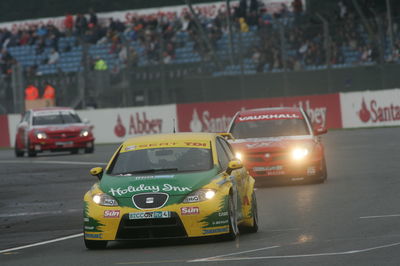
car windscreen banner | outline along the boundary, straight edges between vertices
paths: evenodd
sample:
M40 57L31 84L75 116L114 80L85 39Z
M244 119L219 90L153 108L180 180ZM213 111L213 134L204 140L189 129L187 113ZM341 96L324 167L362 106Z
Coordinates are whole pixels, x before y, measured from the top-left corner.
M330 128L342 128L341 114L340 111L339 93L333 94L291 97L271 98L266 98L247 100L241 100L218 102L192 103L190 104L177 104L177 110L179 131L184 132L221 132L226 131L232 118L237 111L256 108L275 107L302 107L314 124Z
M389 89L391 90L367 91L342 93L340 94L343 125L344 128L371 127L390 126L400 126L400 89Z

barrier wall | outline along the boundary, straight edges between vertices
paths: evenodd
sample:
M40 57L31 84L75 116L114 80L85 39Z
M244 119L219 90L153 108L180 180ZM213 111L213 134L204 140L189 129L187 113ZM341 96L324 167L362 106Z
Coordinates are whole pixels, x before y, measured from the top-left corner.
M188 104L177 104L177 110L179 131L210 132L220 132L225 131L230 121L238 110L267 107L292 106L302 107L308 114L312 121L316 124L330 128L342 128L340 109L340 101L339 94L327 94L325 95L316 95L295 97L279 98L265 98L249 100L198 103Z
M9 131L8 116L6 115L0 115L0 147L9 147L10 145Z
M354 92L346 93L340 93L341 111L344 128L369 127L392 126L400 126L400 89L392 89L390 90Z

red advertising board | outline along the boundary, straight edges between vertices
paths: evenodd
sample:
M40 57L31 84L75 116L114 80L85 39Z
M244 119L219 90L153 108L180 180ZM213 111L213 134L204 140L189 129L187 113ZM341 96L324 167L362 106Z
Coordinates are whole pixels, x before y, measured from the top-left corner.
M0 115L0 147L10 147L9 126L8 123L8 119L7 115Z
M179 132L221 132L225 131L235 113L240 110L247 109L270 107L277 107L281 106L292 107L292 106L301 107L306 111L313 123L332 128L342 128L340 108L340 98L338 93L332 94L290 97L253 99L249 100L240 100L220 102L190 103L192 104L177 104L177 110Z

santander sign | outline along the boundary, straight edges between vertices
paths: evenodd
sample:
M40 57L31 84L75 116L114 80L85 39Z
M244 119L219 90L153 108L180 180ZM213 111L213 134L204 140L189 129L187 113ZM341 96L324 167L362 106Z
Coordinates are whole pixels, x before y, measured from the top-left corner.
M396 105L392 103L388 105L381 105L374 99L369 100L367 103L363 97L360 110L358 112L358 116L360 120L364 123L372 122L375 123L383 122L394 121L400 120L400 105Z

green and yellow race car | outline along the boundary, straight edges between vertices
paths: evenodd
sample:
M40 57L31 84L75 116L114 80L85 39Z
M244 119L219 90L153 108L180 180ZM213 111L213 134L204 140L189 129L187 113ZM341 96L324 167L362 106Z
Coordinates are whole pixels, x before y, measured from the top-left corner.
M239 232L239 227L255 233L258 229L257 205L254 189L254 180L243 166L240 160L236 159L229 143L221 135L210 133L174 133L142 136L129 139L120 145L105 169L98 167L91 169L90 173L100 179L84 196L84 239L86 247L90 249L105 248L109 240L132 240L197 237L219 235L224 235L229 239L235 239Z

